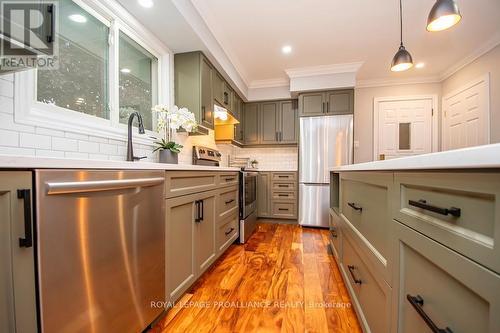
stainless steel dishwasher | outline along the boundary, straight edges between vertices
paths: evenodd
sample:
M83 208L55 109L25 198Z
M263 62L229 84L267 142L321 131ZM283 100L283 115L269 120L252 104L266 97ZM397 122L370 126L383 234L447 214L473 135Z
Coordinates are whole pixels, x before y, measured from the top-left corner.
M164 171L120 171L36 170L37 258L39 286L41 327L43 332L141 332L162 313L163 309L151 306L151 302L164 300L165 296Z

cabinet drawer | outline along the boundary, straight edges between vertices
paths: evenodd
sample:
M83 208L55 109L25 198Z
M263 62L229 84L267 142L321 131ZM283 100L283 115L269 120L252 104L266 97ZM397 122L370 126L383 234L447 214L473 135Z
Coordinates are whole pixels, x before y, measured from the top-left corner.
M272 199L278 201L291 201L289 200L295 201L296 199L296 192L294 191L283 191L273 190L272 193Z
M292 180L296 180L296 173L294 172L273 172L272 175L272 180L275 181L281 181Z
M218 207L219 217L223 217L234 212L234 211L238 212L238 191L237 187L231 187L226 189L220 190Z
M238 220L236 214L232 214L218 226L217 239L217 247L219 251L221 251L228 247L234 240L238 231Z
M487 333L500 332L500 276L484 268L455 252L400 223L395 222L397 235L399 268L396 273L399 293L397 297L398 321L399 332L412 333L431 331L422 316L426 315L438 328L443 329L447 327L454 332L468 332Z
M393 210L393 215L395 219L421 232L431 238L449 247L500 274L500 175L492 173L446 173L430 172L428 173L395 173L395 181L398 191Z
M272 189L275 190L296 190L296 186L295 182L288 182L278 181L274 181L272 184Z
M354 302L360 316L364 318L368 327L365 331L376 333L383 333L390 332L391 303L392 291L390 287L380 275L369 269L369 265L364 261L362 252L360 252L352 238L348 234L342 233L342 263L341 265L345 280Z
M342 238L342 233L340 225L340 217L334 210L330 209L329 218L329 239L331 244L333 248L333 253L339 263L342 256L342 248L341 244Z
M221 186L232 185L237 185L239 182L239 173L235 172L231 172L233 173L221 173L219 176L219 183Z
M165 191L166 198L170 198L210 190L216 188L217 180L217 173L213 172L168 171L166 172Z
M296 217L296 204L291 202L277 202L273 201L272 204L272 215L276 217L287 218L288 218L292 219Z
M351 173L347 174L341 174L340 208L342 214L349 222L368 243L385 267L390 260L390 213L390 206L389 193L392 186L392 175L388 173Z

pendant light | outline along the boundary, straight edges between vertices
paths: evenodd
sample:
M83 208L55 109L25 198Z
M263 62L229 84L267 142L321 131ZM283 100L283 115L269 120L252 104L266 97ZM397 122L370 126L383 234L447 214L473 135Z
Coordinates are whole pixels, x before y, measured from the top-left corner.
M391 71L398 72L407 70L413 67L413 61L411 56L409 52L405 48L403 44L403 37L402 30L403 32L402 4L402 0L400 0L400 42L401 40L400 46L392 61L391 67Z
M428 17L427 24L427 31L433 32L445 30L453 26L459 22L462 17L457 4L455 0L437 0L430 12Z

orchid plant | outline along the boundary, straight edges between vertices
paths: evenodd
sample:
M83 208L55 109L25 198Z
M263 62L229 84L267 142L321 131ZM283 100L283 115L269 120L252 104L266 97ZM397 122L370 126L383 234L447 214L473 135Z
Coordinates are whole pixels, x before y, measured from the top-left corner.
M175 105L171 107L164 105L157 105L152 108L152 111L157 115L157 128L158 132L165 132L165 137L154 143L158 146L152 151L165 150L169 150L174 153L179 153L183 146L174 142L173 139L173 132L182 128L188 132L191 132L195 130L197 126L195 115L186 108L180 108Z

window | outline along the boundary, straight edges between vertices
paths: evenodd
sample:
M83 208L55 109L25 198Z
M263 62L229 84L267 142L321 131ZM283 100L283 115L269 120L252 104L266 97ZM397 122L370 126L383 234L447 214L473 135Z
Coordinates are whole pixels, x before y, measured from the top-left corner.
M143 118L145 129L153 130L153 119L151 109L153 105L157 104L157 88L156 84L157 80L157 69L158 59L122 32L120 32L119 45L119 112L119 119L120 123L126 123L131 112L139 112Z
M399 123L399 150L410 150L411 148L411 123Z
M90 15L70 0L59 1L59 28L58 32L59 52L59 70L39 70L37 80L37 100L48 104L52 104L75 111L110 120L108 84L109 48L108 44L109 28L99 20Z

